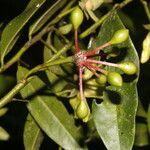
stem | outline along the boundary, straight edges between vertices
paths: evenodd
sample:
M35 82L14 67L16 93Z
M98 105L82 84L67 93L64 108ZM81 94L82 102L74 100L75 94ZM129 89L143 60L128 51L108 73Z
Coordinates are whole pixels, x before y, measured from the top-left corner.
M71 48L72 44L71 42L67 44L54 55L52 57L47 63L51 61L53 61L59 57L64 53ZM64 57L64 59L65 59L65 58Z
M107 62L94 60L90 59L88 59L85 61L92 63L105 65L109 66L118 67L120 65L113 63Z
M76 53L80 52L79 46L78 43L78 31L76 29L74 33L75 39L75 45Z
M42 39L39 40L50 50L52 50L52 52L57 53L57 51L52 45L47 43L47 42Z
M41 37L52 29L52 27L47 27L49 28L45 28L35 36L29 41L27 41L21 49L17 52L15 56L11 59L1 68L0 69L0 73L1 73L7 69L16 62L17 62L17 60L21 57L23 53L29 49L32 45L41 39Z
M74 60L72 56L69 57L64 59L59 59L61 60L54 61L47 63L39 65L34 68L27 73L29 74L26 74L24 78L7 94L0 100L0 108L1 108L7 104L12 101L12 99L25 85L30 82L30 80L34 78L34 76L27 78L27 77L33 73L43 70L47 69L47 67L55 65L58 65L66 63L73 62Z
M95 23L90 27L83 32L81 33L79 37L81 38L85 38L87 36L97 29L112 13L112 11L109 11L108 13L103 16ZM127 5L129 3L133 1L134 0L125 0L119 4L114 5L114 8L113 6L112 10L116 9L120 9Z
M85 53L84 55L85 57L93 55L97 52L98 52L104 48L109 46L112 45L108 42L104 44L91 51Z
M42 31L41 31L30 40L26 42L24 46L20 49L16 55L5 64L4 64L2 68L0 68L0 73L4 72L7 69L16 62L17 62L22 55L28 48L41 39L42 36L51 30L51 28L54 28L50 26L54 25L56 23L65 16L69 14L74 8L74 7L70 9L69 9L75 2L75 0L72 0L60 13L60 14L47 25L44 27Z
M12 101L12 99L26 84L34 77L29 77L31 78L21 80L11 91L0 100L0 108L4 107L5 105Z
M43 64L41 64L32 69L26 74L24 78L28 78L30 75L40 71L43 71L48 69L48 67L56 65L60 65L61 64L74 62L74 58L71 56L66 58L65 58L53 61L48 62Z
M150 10L149 10L147 2L145 0L141 0L141 2L143 5L147 16L150 22Z
M95 72L98 71L104 74L107 74L107 71L96 66L94 66L87 62L86 63L85 61L84 66L86 66L90 69L89 70L93 69ZM96 74L96 76L97 76L97 75Z
M89 63L85 62L83 65L87 67L96 77L100 77L99 76L96 71L95 67Z
M83 87L83 75L82 74L83 70L80 66L79 68L79 84L80 96L81 100L84 100Z

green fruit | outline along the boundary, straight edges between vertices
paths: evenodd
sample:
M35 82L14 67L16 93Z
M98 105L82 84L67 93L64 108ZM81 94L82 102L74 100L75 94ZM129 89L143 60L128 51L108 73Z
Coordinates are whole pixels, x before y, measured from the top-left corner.
M76 7L71 13L70 19L75 30L77 30L83 21L83 14L82 10L78 7Z
M101 74L100 75L96 80L96 82L100 85L105 85L107 81L107 77L105 75Z
M69 33L72 29L72 24L69 24L59 27L59 29L58 29L61 34L65 35Z
M107 79L108 83L114 86L122 86L123 81L121 75L119 73L115 72L108 72L107 77Z
M82 100L81 101L76 110L76 114L79 119L84 119L89 113L89 109L87 104L86 101Z
M73 110L77 110L76 109L80 102L80 100L77 96L75 97L70 99L69 102L70 104L73 109Z
M123 42L126 41L129 36L129 30L127 29L122 29L117 31L116 31L113 36L111 40L109 41L111 45L112 44L118 44Z
M135 64L131 62L124 62L119 64L119 68L125 73L129 75L135 74L137 72L137 68Z
M85 80L89 80L93 75L93 74L89 69L85 68L83 76L84 81Z

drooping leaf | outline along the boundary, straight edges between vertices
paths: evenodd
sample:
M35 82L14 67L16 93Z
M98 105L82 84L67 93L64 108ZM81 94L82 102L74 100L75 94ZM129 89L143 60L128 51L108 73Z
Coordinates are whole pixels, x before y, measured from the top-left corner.
M80 147L79 143L81 139L81 135L80 129L75 126L73 117L69 114L62 102L54 96L48 95L38 95L38 91L42 89L43 87L43 82L37 77L35 77L31 82L27 84L27 86L22 89L21 92L23 98L28 98L29 95L31 99L27 106L29 110L29 111L42 130L53 140L58 144L65 149L80 150L84 149ZM18 78L21 79L23 75L27 73L29 71L23 67L19 67L18 74Z
M5 28L3 31L1 38L0 47L0 54L1 62L3 65L5 55L7 55L12 48L16 42L19 36L19 34L21 30L29 20L42 5L45 1L46 0L31 0L24 11L19 15L16 17L11 21L9 23Z
M40 29L47 21L48 20L62 7L63 7L67 0L58 0L53 2L55 3L42 15L40 16L42 17L38 18L30 28L29 35L29 37Z
M24 128L24 132L23 137L25 150L37 150L39 149L44 137L42 132L41 130L33 118L30 114L28 114L25 124Z
M109 86L105 88L107 89L103 91L104 95L103 96L103 102L100 104L95 103L97 102L93 102L93 106L92 108L93 114L93 118L98 132L100 136L108 150L131 150L134 142L135 130L135 119L137 107L138 100L136 84L138 79L138 73L134 76L125 76L124 82L122 87L117 87ZM111 17L106 20L103 24L100 32L98 37L96 41L96 45L100 45L110 40L115 31L124 28L124 27L121 21L117 15L118 14L112 13ZM119 49L121 54L123 53L123 55L120 55L116 58L117 62L122 61L131 61L135 63L138 68L139 66L139 62L137 54L135 49L131 40L130 39L125 42L121 44L115 46L114 50ZM107 70L120 71L115 68L111 67L106 67Z

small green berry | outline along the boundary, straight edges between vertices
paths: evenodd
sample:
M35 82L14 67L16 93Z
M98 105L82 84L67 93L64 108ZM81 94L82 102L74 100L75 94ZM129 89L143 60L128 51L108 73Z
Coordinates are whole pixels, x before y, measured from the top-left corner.
M100 85L105 85L107 81L107 77L105 75L101 74L100 75L96 80L96 82Z
M76 114L79 119L84 119L89 113L89 109L87 105L86 101L81 100L81 101L76 110Z
M69 24L59 27L58 31L62 34L65 35L69 33L72 29L72 24Z
M115 72L108 72L107 77L107 79L108 83L114 86L122 86L123 81L121 75L119 73Z
M135 64L131 62L124 62L119 64L119 68L125 73L129 75L135 74L137 72L137 68Z
M84 70L83 79L85 80L89 80L93 75L93 74L89 69L85 68Z
M127 29L121 29L117 31L116 31L113 36L111 40L110 39L110 44L118 44L123 42L126 41L129 36L129 30Z
M77 110L76 109L80 102L80 100L77 96L72 98L69 100L69 102L70 104L73 109L73 110Z
M75 30L77 30L83 21L83 14L82 10L78 7L76 7L71 13L70 19Z

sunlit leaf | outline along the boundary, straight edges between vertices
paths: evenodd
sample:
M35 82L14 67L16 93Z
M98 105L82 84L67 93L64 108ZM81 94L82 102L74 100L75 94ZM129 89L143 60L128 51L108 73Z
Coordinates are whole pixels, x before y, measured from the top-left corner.
M21 30L29 20L42 5L45 1L46 0L31 0L24 11L19 15L16 17L11 21L9 23L5 28L3 31L1 38L0 47L0 54L1 62L3 65L5 55L7 55L12 48L16 42L19 36L19 34Z
M138 73L134 76L124 76L124 81L123 86L119 88L119 87L108 86L104 92L103 98L103 102L100 104L95 103L97 102L93 102L93 118L97 129L100 136L108 150L131 150L134 142L135 130L135 119L137 107L138 99L138 97L136 85L138 77ZM96 45L100 45L110 40L115 31L116 31L124 27L121 21L118 16L114 13L112 13L111 17L106 20L103 24L99 35L96 41ZM133 45L131 40L130 39L125 42L114 47L113 47L112 51L118 49L119 49L121 54L123 54L124 55L120 55L114 60L118 62L123 61L130 61L134 62L137 66L138 68L139 62L136 51ZM121 71L112 67L106 67L107 70Z

